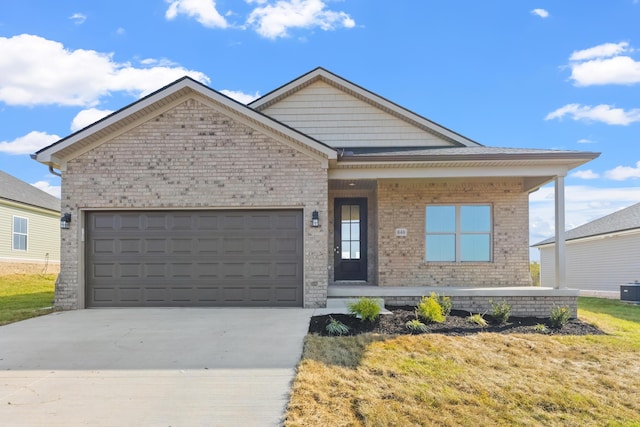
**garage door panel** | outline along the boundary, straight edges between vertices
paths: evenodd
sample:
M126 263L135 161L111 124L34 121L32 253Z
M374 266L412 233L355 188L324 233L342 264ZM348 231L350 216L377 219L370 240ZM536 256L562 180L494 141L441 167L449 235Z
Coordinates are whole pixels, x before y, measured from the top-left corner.
M302 211L187 211L168 212L91 212L87 214L87 251L86 256L87 306L302 306L303 261L302 240Z

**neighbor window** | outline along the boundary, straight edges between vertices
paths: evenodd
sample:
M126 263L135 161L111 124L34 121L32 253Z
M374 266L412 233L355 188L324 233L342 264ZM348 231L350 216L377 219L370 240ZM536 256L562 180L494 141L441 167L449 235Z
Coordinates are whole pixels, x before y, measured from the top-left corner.
M28 223L28 219L26 218L14 216L13 219L13 250L19 250L26 251L27 249Z
M426 207L426 216L425 237L426 251L425 260L432 262L491 262L492 230L491 205L431 205Z

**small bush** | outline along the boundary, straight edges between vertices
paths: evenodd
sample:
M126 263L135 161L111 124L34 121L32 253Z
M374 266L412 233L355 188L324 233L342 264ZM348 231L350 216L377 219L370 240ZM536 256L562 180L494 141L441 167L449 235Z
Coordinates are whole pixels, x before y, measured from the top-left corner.
M349 333L350 328L346 325L338 320L337 320L330 316L330 320L326 326L326 331L331 335L345 335Z
M357 302L349 304L348 308L350 313L359 317L363 320L375 321L380 314L380 307L375 299L362 297Z
M549 322L551 327L556 329L560 329L567 324L571 317L571 312L568 306L564 306L560 307L554 306L551 311Z
M416 309L417 316L429 322L442 323L446 320L442 307L439 302L439 298L435 293L431 293L430 297L422 297L421 300Z
M414 319L406 322L405 325L406 329L407 329L413 333L427 332L428 330L427 326L418 319Z
M474 314L469 316L468 315L467 320L468 322L476 324L481 327L487 327L488 325L487 321L484 318L482 314Z
M539 333L547 333L548 331L547 327L543 324L537 324L534 326L534 330Z
M495 319L498 324L503 324L507 323L511 312L512 306L505 301L498 304L494 304L491 300L490 302L492 309L491 316Z
M438 301L441 307L442 307L442 311L445 318L449 315L452 309L453 305L453 303L450 297L446 296L438 296Z

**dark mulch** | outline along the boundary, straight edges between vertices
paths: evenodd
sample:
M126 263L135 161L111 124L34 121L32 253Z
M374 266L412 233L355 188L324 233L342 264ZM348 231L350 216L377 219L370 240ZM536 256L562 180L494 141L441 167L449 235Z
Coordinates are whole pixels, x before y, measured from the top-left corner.
M423 333L434 333L460 336L474 334L481 332L506 333L542 333L535 329L536 324L544 324L547 328L546 334L561 335L601 335L605 333L594 326L576 319L572 319L561 329L551 329L548 319L531 317L510 317L507 323L500 325L493 321L490 315L483 316L490 324L486 327L481 327L468 321L469 312L464 311L452 310L444 323L435 323L427 324L428 331ZM373 333L395 335L412 333L404 326L407 321L415 319L415 307L386 307L392 314L380 315L379 319L373 322L361 320L351 315L339 314L316 316L312 316L308 332L328 337L326 326L331 317L343 323L349 327L349 335L356 335L364 333Z

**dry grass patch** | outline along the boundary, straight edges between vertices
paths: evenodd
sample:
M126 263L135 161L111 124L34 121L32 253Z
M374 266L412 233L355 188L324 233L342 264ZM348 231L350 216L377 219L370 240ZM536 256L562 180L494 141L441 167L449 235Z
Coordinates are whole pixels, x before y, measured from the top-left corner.
M613 307L581 309L580 316L604 327L612 336L584 336L506 335L486 333L462 337L435 334L391 337L369 335L333 338L308 336L286 419L287 426L384 426L533 425L583 426L588 425L640 425L640 403L636 397L640 386L640 307L614 306L624 314L611 315Z

